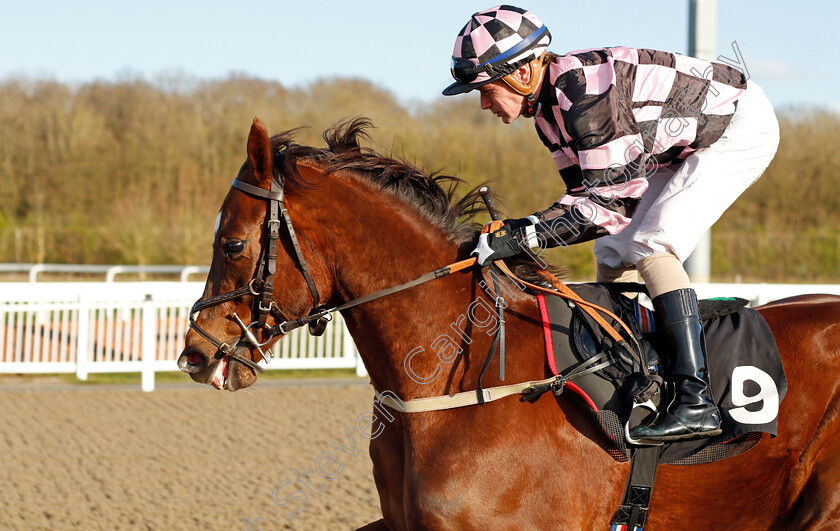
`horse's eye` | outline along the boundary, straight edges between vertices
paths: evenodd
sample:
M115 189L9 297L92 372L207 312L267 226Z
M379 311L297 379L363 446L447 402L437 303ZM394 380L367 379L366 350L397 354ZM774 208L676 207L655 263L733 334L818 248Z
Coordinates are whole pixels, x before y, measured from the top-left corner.
M240 253L244 250L245 246L245 242L238 240L234 240L223 244L223 250L226 255L235 255Z

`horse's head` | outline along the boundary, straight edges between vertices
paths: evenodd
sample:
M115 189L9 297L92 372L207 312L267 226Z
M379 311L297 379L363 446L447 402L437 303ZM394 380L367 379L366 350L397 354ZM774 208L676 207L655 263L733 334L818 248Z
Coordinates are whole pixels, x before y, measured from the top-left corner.
M265 357L272 343L295 325L309 324L314 333L322 332L325 322L306 315L318 306L321 295L316 287L311 266L305 260L301 246L295 234L285 197L285 181L282 167L288 139L282 136L270 139L263 123L255 118L248 138L247 151L248 156L221 207L216 224L213 259L202 299L191 310L191 328L186 337L186 346L178 361L179 369L190 374L195 382L211 384L218 389L236 390L252 385L263 370L256 362Z
M465 258L476 243L477 225L470 219L482 204L475 190L454 201L457 178L436 174L430 175L404 161L382 156L371 149L360 148L357 137L364 136L370 121L360 118L337 125L323 133L329 147L322 149L292 144L292 131L270 138L263 123L255 119L248 138L247 157L220 209L214 236L214 255L203 295L190 312L190 330L177 365L195 381L234 391L252 385L263 368L257 362L266 356L273 342L293 328L308 325L312 333L323 331L326 306L341 310L349 329L368 339L398 325L376 319L376 307L394 320L409 314L416 303L432 308L436 299L432 291L391 297L371 305L354 302ZM385 382L402 362L395 357L368 367L371 377Z

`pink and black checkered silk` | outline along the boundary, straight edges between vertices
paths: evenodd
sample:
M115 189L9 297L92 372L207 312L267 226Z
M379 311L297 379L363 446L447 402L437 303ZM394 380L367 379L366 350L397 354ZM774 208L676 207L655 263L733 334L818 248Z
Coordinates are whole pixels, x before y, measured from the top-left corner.
M540 56L547 48L551 40L551 35L541 21L531 12L514 6L501 5L474 14L456 38L452 59L455 82L443 91L443 95L453 95L463 93L506 76L517 68ZM467 66L467 76L458 75L463 71L463 66ZM462 66L460 71L458 65Z
M621 232L628 225L648 186L647 176L660 168L681 163L693 153L716 142L727 127L747 86L746 75L731 66L658 50L613 47L572 52L554 59L548 66L538 100L540 107L535 119L537 133L552 155L568 191L554 205L536 214L540 222L515 238L536 242L548 236L548 222L555 224L566 220L575 209L578 214L573 231L563 237L563 244L567 245Z

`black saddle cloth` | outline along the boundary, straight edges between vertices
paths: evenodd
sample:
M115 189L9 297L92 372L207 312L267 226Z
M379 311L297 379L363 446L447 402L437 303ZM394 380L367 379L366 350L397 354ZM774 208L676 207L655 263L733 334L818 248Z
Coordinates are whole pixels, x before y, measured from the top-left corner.
M755 446L764 432L776 436L778 407L788 388L783 367L771 330L758 311L746 307L743 299L700 301L707 346L707 362L713 394L721 411L723 433L717 437L668 443L661 447L660 463L685 464L706 463L737 455ZM666 384L647 407L634 406L632 395L640 368L639 359L617 353L611 355L615 363L602 370L573 379L574 386L570 386L582 400L585 409L614 446L605 450L622 462L630 457L632 444L626 437L626 426L649 421L660 401L668 403L673 389ZM611 339L587 314L559 297L547 296L539 302L547 309L550 321L551 350L558 374L565 374L581 363L610 348ZM584 299L612 311L633 330L632 339L614 322L610 323L631 343L635 344L650 372L668 380L670 346L660 327L647 333L640 324L652 313L619 293L628 286L597 283L568 286Z

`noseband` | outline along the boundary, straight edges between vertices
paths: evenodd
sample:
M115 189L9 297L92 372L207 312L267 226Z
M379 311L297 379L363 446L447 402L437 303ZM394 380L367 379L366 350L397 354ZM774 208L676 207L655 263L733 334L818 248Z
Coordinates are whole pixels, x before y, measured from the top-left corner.
M218 349L216 357L228 356L260 373L264 372L263 368L249 358L235 352L236 347L243 342L255 348L266 362L270 359L262 348L276 336L284 334L293 329L308 323L311 335L322 335L331 316L326 306L319 306L320 297L303 255L288 212L284 205L284 187L282 181L272 178L270 190L251 185L236 178L232 183L233 187L253 197L264 199L268 202L265 224L267 235L261 259L251 280L245 285L228 292L197 301L190 310L190 327ZM303 275L313 300L313 307L308 316L293 320L288 319L273 299L277 254L281 218L285 225L295 252L296 265ZM251 314L258 317L247 326L235 312L233 316L243 333L235 344L231 345L216 338L199 326L195 320L195 315L203 309L239 299L246 296L255 297ZM268 339L261 344L251 329L254 325L268 332ZM267 327L267 318L271 313L279 323L273 327Z

